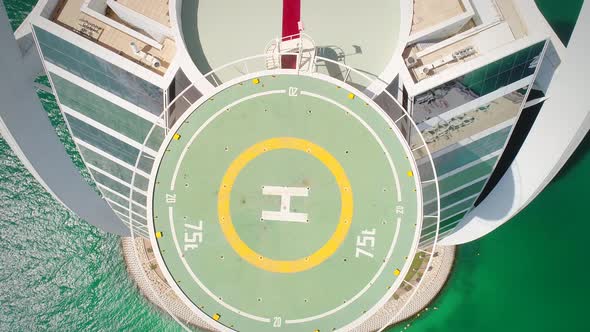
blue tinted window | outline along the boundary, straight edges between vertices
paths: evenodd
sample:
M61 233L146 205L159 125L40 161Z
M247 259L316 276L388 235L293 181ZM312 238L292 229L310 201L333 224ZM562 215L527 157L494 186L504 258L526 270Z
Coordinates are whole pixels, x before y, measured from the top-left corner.
M129 196L130 190L130 188L98 172L96 172L92 170L90 170L96 182L101 184L110 189L121 194L126 197Z
M441 212L441 222L447 219L452 217L458 213L466 210L472 207L473 203L475 202L475 198L473 198L468 200L451 207Z
M52 81L61 103L78 112L142 144L145 140L153 125L153 123L104 99L77 85L66 80L55 74L51 74ZM160 135L163 141L163 129L158 126L151 136L149 141L153 141L149 146L158 149L161 142Z
M34 30L45 59L50 62L108 91L154 114L160 115L163 110L163 91L156 86L104 60L97 57L74 45L36 26Z
M130 183L132 176L132 171L109 159L86 148L82 146L78 146L79 149L86 163L91 164L124 181Z
M136 191L133 191L132 195L132 199L142 205L145 206L147 205L147 197L144 195Z
M149 174L151 173L154 161L153 157L151 157L143 153L140 157L137 167L139 169Z
M538 59L545 45L544 41L507 56L458 78L450 81L415 97L414 112L426 112L430 109L435 109L440 114L469 102L528 76L533 75L539 62Z
M144 191L146 191L148 190L149 180L146 178L138 174L136 174L134 180L133 185L138 188Z
M101 187L101 191L104 197L119 204L123 206L127 206L129 205L129 201L105 189L102 189Z
M434 159L434 162L438 175L441 176L456 169L479 159L491 153L499 150L503 148L510 132L512 127L509 126L461 147L455 149Z
M73 136L82 140L119 159L131 165L135 165L136 160L139 154L139 150L117 139L78 119L68 115L65 116L71 128Z
M440 198L440 209L442 210L467 198L480 193L487 180L486 179L466 187L458 191ZM424 210L426 215L436 215L436 202L433 202L425 205Z

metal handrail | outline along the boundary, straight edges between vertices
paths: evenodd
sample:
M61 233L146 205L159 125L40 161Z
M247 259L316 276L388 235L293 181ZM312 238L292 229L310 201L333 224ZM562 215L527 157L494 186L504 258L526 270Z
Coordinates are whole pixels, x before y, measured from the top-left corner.
M304 37L308 39L312 42L313 45L315 45L313 38L307 34L303 32L298 33L282 37L278 37L274 38L265 45L265 50L274 42L283 42L293 40L299 38L304 38Z
M138 234L143 239L142 232L137 232L132 221L133 197L135 180L138 168L139 162L149 139L154 130L158 126L155 122L145 138L136 160L132 174L130 190L128 200L129 204L128 209L128 214L133 251L138 260L140 260L139 252L135 240ZM162 299L159 293L152 284L151 282L147 282L147 288L157 300L159 303L159 307L165 311L186 331L191 331L187 325L181 321L165 303ZM145 280L149 280L147 273L143 268L139 268L141 275ZM159 117L162 120L166 117L167 110L164 110ZM149 216L146 215L146 219L149 221Z

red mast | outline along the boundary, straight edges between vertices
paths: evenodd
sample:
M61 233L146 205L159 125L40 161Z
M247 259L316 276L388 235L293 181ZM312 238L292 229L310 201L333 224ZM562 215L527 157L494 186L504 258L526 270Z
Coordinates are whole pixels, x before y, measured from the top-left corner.
M299 23L301 19L301 0L283 0L283 8L282 31L282 37L286 37L298 34L299 32ZM282 68L295 69L297 60L296 56L287 55L282 57Z
M301 12L301 0L283 0L283 9L282 32L282 37L285 37L297 34L299 33L298 24L300 20Z

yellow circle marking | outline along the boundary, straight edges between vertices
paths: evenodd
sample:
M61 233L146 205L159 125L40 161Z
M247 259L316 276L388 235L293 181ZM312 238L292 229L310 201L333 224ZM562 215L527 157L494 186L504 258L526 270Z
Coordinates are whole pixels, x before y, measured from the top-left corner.
M243 152L231 163L224 176L219 189L218 200L218 215L221 228L227 240L237 254L251 264L266 271L278 273L293 273L305 271L318 265L334 254L345 239L350 228L353 214L353 196L351 186L344 170L338 161L326 150L315 144L303 139L288 137L278 137L259 142ZM252 160L261 154L278 149L290 149L305 152L310 154L322 162L331 172L335 178L341 194L341 208L339 221L335 231L327 242L318 250L309 256L295 260L274 260L263 256L253 250L241 240L232 222L230 211L230 196L233 185L240 171Z

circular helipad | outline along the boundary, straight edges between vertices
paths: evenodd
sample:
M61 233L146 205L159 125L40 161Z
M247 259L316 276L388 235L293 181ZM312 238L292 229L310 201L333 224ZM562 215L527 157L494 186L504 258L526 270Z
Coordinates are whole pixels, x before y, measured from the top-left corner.
M359 95L357 91L336 81L296 75L280 75L252 78L228 87L191 108L176 124L160 152L150 205L152 216L151 233L156 255L166 277L178 294L196 313L221 330L257 331L330 331L350 328L367 319L387 301L401 284L415 253L418 239L421 202L415 165L410 151L393 121L373 102Z

